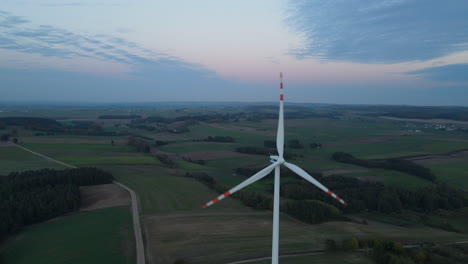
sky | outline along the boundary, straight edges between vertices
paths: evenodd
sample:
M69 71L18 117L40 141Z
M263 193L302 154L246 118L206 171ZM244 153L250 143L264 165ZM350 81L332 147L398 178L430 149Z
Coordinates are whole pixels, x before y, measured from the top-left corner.
M168 1L146 0L3 0L0 6L0 102L29 102L33 101L76 102L240 101L245 102L277 101L278 97L279 72L283 72L286 102L353 104L468 105L468 1L464 0L251 0L224 1L220 0L178 0Z

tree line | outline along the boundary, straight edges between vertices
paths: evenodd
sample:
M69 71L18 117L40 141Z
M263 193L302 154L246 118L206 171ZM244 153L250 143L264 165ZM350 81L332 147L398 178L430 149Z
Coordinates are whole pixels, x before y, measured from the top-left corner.
M229 136L208 136L207 138L203 139L203 141L208 142L212 142L227 143L231 143L235 142L235 139L233 137Z
M463 192L443 184L430 187L424 187L413 190L404 189L388 186L378 182L368 182L349 177L337 176L333 176L323 177L316 173L312 176L329 188L346 201L349 205L343 208L344 213L357 213L367 211L374 211L383 213L400 212L404 209L424 213L430 213L437 209L442 209L453 210L466 206L468 202ZM281 195L286 198L297 200L313 199L332 203L334 198L323 194L323 192L303 179L288 180L281 185Z
M132 146L134 147L136 151L145 153L149 153L151 149L151 147L149 143L145 140L138 137L133 136L129 136L127 139L127 145Z
M236 152L247 154L260 155L268 156L271 155L277 155L277 150L274 148L258 147L249 146L245 147L238 147L236 148ZM294 157L301 156L290 152L284 152L283 157L286 159L293 159Z
M132 114L134 115L101 115L97 118L100 119L139 119L143 116L139 115L138 115Z
M78 121L74 120L69 122L63 123L58 122L55 120L47 118L25 117L4 117L0 119L0 126L6 127L7 126L15 126L22 127L29 130L42 131L35 134L37 136L49 135L62 134L85 135L100 136L107 136L126 135L126 133L118 133L114 131L106 131L98 124L94 122L90 121Z
M431 243L420 244L420 245L409 247L405 247L401 242L374 238L368 238L362 239L354 237L338 241L331 239L327 239L325 243L327 251L348 251L359 250L364 252L377 263L382 264L428 264L465 263L468 256L468 246L463 244L447 245L435 245Z
M240 113L236 114L207 114L191 115L187 115L170 118L166 117L158 116L152 116L142 119L137 120L133 120L132 123L154 123L171 124L176 122L185 121L197 121L210 123L225 122L239 117Z
M400 158L376 159L366 160L357 158L352 155L348 153L342 152L336 152L332 154L332 159L339 162L355 164L356 165L369 168L378 168L390 170L394 170L404 172L415 176L424 179L434 182L437 180L435 176L430 169L415 163L411 161Z
M18 231L25 225L41 222L76 210L79 208L81 201L80 197L79 186L111 183L113 178L111 174L96 168L79 168L75 169L58 170L44 169L35 171L13 172L6 176L0 177L0 239Z
M280 210L285 213L302 221L314 224L334 220L347 220L347 218L342 215L340 210L332 205L329 205L317 200L301 200L297 201L293 200L288 200L286 201L281 201ZM232 195L234 198L238 199L247 206L256 209L269 210L273 210L273 200L271 196L263 194L245 188L238 191ZM184 176L193 178L201 182L209 187L219 193L223 193L230 189L229 187L216 181L214 178L204 173L191 173L187 172Z

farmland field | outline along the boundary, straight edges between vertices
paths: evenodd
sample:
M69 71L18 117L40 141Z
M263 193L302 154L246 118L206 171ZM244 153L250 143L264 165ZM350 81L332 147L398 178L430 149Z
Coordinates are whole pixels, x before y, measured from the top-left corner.
M118 263L127 264L134 263L134 241L131 214L128 206L124 206L90 211L67 216L25 228L21 233L10 238L0 245L0 253L5 263L17 264L36 263L52 264L67 263Z
M115 112L104 108L68 108L60 115L48 109L35 112L34 116L55 117L66 123L74 119L91 121L101 126L103 131L115 133L111 136L60 134L34 136L37 132L17 127L20 145L63 162L81 167L92 166L111 172L115 178L135 191L138 197L148 263L171 263L180 258L190 263L220 263L269 256L271 249L272 211L254 209L231 197L206 209L200 208L203 204L218 196L217 192L193 178L185 177L186 173L206 173L221 184L232 187L248 177L235 172L236 168L259 169L270 165L269 156L236 152L238 147L265 148L266 140L275 141L277 121L271 117L255 120L257 112L276 113L276 108L258 108L254 111L247 107L200 107L196 108L142 108L138 110L143 117L155 115L169 119L186 116L246 113L246 117L229 120L178 121L168 124L137 122L138 128L129 120L100 120L97 116ZM468 135L464 130L444 131L435 129L428 125L407 121L389 120L353 113L339 116L287 119L285 123L285 151L293 157L289 161L311 172L322 173L325 178L339 175L356 178L360 181L379 182L386 186L412 191L445 183L466 193L468 189L468 156L445 154L468 148ZM439 210L429 213L403 211L399 213L364 212L350 215L355 221L331 221L319 224L308 224L281 213L280 252L284 254L325 249L326 239L340 240L351 237L388 239L408 243L423 241L438 242L462 241L468 239L467 207L455 210ZM74 258L78 253L65 247L74 241L63 241L60 232L76 237L76 243L89 239L96 240L87 246L84 242L77 248L94 260L103 260L93 248L99 243L107 243L100 254L110 257L112 263L134 263L134 242L127 225L131 222L127 206L75 214L29 227L1 245L1 256L13 263L26 263L34 258L47 263L55 263L39 253L47 246L59 256L73 258L69 263L94 263L87 259ZM386 169L368 168L346 163L341 163L331 159L333 152L347 152L361 159L406 158L411 155L418 164L430 168L437 178L432 182L407 173ZM60 166L12 146L2 146L0 150L0 175L13 171L44 168L61 168ZM374 263L366 256L358 252L325 253L321 254L283 257L280 263ZM247 189L270 197L273 180L267 177L251 185ZM130 135L147 143L150 149L145 154L127 143ZM203 141L210 136L232 137L235 141L231 143ZM47 232L52 235L50 243L41 245L37 238ZM82 231L94 228L109 234L107 238ZM187 127L185 133L175 133L172 127ZM166 163L156 155L166 155L172 163ZM290 146L290 140L297 140L301 146ZM23 259L19 257L29 249L32 253ZM130 241L122 248L115 244ZM164 142L160 147L155 143L155 139ZM426 159L420 158L426 155L435 155ZM89 227L90 221L94 221L95 227ZM262 264L270 261L259 261L253 263ZM106 222L109 226L97 228ZM311 147L318 142L321 147ZM339 204L332 204L340 210Z
M33 154L21 149L14 146L6 146L4 147L0 146L0 175L6 175L13 171L19 171L34 170L46 168L62 169L66 167L55 163L44 159L37 156Z

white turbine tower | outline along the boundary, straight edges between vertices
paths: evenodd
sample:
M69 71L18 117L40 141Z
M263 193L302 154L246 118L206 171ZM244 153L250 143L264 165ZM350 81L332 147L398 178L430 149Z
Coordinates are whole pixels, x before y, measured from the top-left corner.
M268 175L273 169L275 170L274 191L273 225L272 246L272 264L278 264L279 246L279 207L280 185L280 164L285 166L303 178L316 186L346 206L347 203L330 190L323 185L301 168L293 164L286 162L283 157L284 149L284 116L283 112L284 104L282 73L280 73L280 101L279 116L277 136L276 140L278 156L270 156L270 160L273 164L268 166L233 188L216 198L202 206L204 208L208 207L243 188Z

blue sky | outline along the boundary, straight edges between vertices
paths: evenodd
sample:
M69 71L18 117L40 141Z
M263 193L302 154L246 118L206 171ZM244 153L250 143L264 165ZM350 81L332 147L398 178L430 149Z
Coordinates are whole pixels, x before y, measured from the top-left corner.
M0 101L78 101L101 102L124 101L136 102L161 101L275 101L278 93L278 72L284 71L286 100L297 102L371 104L468 105L468 13L468 0L437 1L433 0L326 0L290 1L284 0L230 1L208 0L203 1L89 0L2 0L0 11Z

